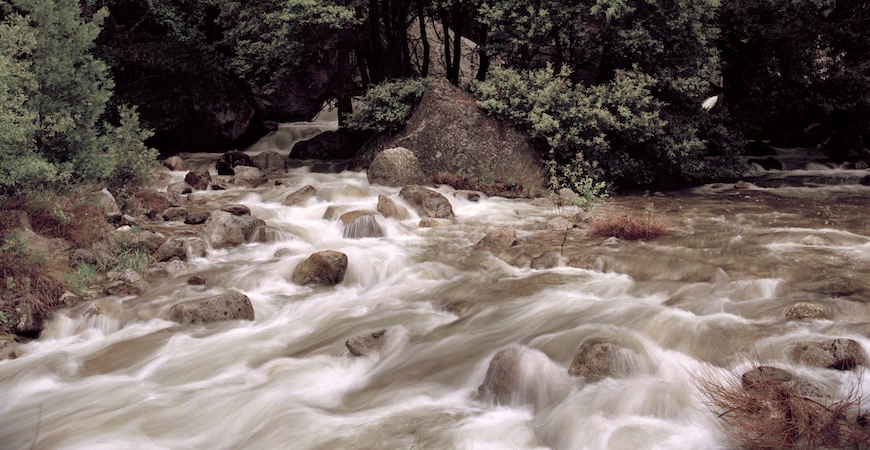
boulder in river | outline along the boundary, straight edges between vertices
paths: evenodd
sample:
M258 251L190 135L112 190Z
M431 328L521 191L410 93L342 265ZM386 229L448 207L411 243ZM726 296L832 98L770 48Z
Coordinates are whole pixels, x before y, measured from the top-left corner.
M492 398L496 403L505 404L510 403L512 395L517 391L519 380L519 361L520 353L518 347L509 347L496 353L490 362L483 382L478 388L479 395L483 398Z
M281 172L286 172L287 168L287 160L280 154L273 151L264 151L252 158L255 167L266 173Z
M237 246L246 242L253 237L259 227L265 227L265 222L259 219L255 219L249 216L236 216L224 211L216 211L211 213L208 220L203 224L202 233L203 240L215 248L223 248Z
M803 302L798 302L789 308L785 315L786 318L792 320L815 319L830 319L822 307L813 303Z
M176 221L183 222L188 216L189 212L186 208L182 207L171 207L164 210L161 214L165 221Z
M353 158L369 135L369 133L361 133L351 132L346 129L340 129L336 131L326 131L315 136L310 139L295 143L290 153L290 158L308 160L312 159L319 160L340 160Z
M394 218L398 220L404 220L410 218L410 216L406 209L399 205L392 199L381 194L379 194L378 198L377 211L387 218Z
M189 185L195 190L206 190L211 182L211 178L210 173L206 170L199 170L197 171L192 171L187 173L184 181Z
M619 377L624 376L630 372L629 362L625 352L629 351L614 344L602 342L595 342L582 347L573 360L569 369L569 374L576 376L581 376L593 381L609 377Z
M383 237L384 233L377 219L380 213L368 210L356 210L342 214L340 218L344 225L343 237L347 238L356 239L371 237Z
M220 321L239 320L254 320L254 312L252 304L249 298L238 291L232 290L213 297L176 304L170 309L169 320L184 324L200 324Z
M859 365L868 366L867 354L860 343L851 339L840 338L839 339L810 341L798 342L790 348L792 359L810 366L842 370L850 370Z
M254 167L255 165L251 157L243 152L235 150L231 150L220 156L216 162L216 168L219 175L235 175L234 168L237 166L249 166Z
M178 156L169 156L164 162L164 166L170 170L175 171L186 170L186 164L184 160Z
M817 381L808 379L801 377L790 371L770 366L758 366L752 370L745 372L741 377L741 384L743 388L750 392L758 391L762 394L766 394L774 390L780 389L791 394L806 397L827 397L827 390L823 384Z
M292 276L292 282L303 285L308 284L335 285L341 283L344 277L347 267L348 259L345 254L335 251L328 250L315 253L299 263L294 270Z
M480 249L487 250L494 253L504 250L513 246L518 245L518 241L516 232L513 228L501 227L490 232L474 245L474 249Z
M414 185L427 184L428 180L420 168L419 162L417 158L412 152L405 148L399 147L384 150L377 155L367 169L367 178L370 183L394 187L399 187L409 185Z
M454 214L452 207L448 199L436 191L417 185L411 185L403 187L399 194L421 217L444 218L453 218Z
M155 261L160 262L168 261L174 258L185 260L187 259L187 252L188 246L186 241L181 238L170 238L172 239L165 240L152 256Z
M233 167L234 174L232 180L232 184L239 187L255 188L267 182L267 179L261 170L255 167L247 166L240 166L242 165Z

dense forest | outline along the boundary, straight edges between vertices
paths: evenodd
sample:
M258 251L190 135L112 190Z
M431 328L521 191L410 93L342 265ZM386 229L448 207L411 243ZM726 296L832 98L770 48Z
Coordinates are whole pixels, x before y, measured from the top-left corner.
M225 1L203 0L8 0L0 3L0 93L4 107L0 116L0 185L7 195L38 186L55 186L78 180L114 186L145 180L159 151L218 151L246 146L281 122L313 119L324 106L332 103L351 126L375 127L402 122L402 103L415 101L428 76L442 76L476 94L481 107L529 133L558 183L584 190L596 182L646 184L733 178L740 172L749 141L779 146L823 146L835 160L868 160L866 142L870 134L870 4L856 0L663 0L592 0L583 2L494 0L343 0ZM717 95L713 108L701 109L702 101Z

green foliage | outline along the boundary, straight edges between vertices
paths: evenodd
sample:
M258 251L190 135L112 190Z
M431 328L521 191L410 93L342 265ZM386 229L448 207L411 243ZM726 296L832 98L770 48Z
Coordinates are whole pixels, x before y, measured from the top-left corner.
M135 111L121 109L121 125L116 128L98 121L104 115L113 85L107 65L93 56L93 47L107 13L105 9L96 10L89 18L83 17L79 2L72 0L13 0L0 2L3 14L0 24L0 101L6 105L0 115L0 189L7 193L58 183L67 183L71 178L93 182L110 182L154 168L156 153L145 148L141 141L149 135L139 129Z
M382 83L374 86L368 90L366 94L359 102L353 114L349 119L347 126L354 129L373 129L377 131L390 133L398 131L408 120L415 106L422 96L427 86L432 83L433 79L427 78L425 79L406 79Z
M123 271L127 269L132 269L141 274L144 274L147 269L150 256L148 252L138 247L124 247L117 253L118 263L113 269L120 271Z
M569 71L564 67L559 73L548 67L523 72L507 69L494 69L487 81L474 84L472 89L480 98L479 105L493 114L510 120L526 131L542 148L550 167L551 187L566 187L591 193L604 191L603 182L648 184L661 181L669 177L692 180L703 179L722 168L722 160L712 158L698 132L691 123L665 113L666 104L653 95L662 83L650 76L636 71L618 71L611 82L590 86L572 85Z

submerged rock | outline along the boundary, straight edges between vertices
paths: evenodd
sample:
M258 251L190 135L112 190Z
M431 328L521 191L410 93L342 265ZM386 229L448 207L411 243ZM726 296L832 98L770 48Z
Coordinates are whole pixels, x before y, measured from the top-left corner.
M827 319L829 318L823 309L816 304L804 302L800 302L795 304L786 312L785 317L791 320L814 319Z
M367 356L378 353L384 346L386 342L386 336L387 330L384 329L373 333L359 336L347 340L345 344L352 355L356 356Z
M254 311L250 299L239 291L231 290L216 296L177 304L172 307L169 313L169 320L184 324L197 324L233 320L254 320Z
M333 285L341 283L344 277L347 268L348 260L347 256L342 253L334 251L321 251L313 254L298 264L294 270L292 276L292 281L297 284L310 284Z
M518 388L519 375L518 364L520 353L518 347L509 347L496 353L490 362L483 382L478 388L479 395L483 398L489 398L500 404L505 404L510 403L511 398Z
M452 207L448 199L436 191L417 185L412 185L402 188L399 194L421 217L444 218L453 218L454 214Z
M600 342L596 342L588 345L584 345L573 360L568 372L572 375L577 376L582 376L593 381L610 377L619 377L627 375L631 370L628 366L629 362L625 354L627 350L613 344Z

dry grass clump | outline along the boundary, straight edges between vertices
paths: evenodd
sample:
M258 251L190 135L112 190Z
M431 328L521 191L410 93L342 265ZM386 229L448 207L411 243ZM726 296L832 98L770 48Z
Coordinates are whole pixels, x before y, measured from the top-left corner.
M626 215L608 215L593 219L590 225L590 230L591 234L601 237L614 237L626 240L641 240L650 239L670 234L670 230L660 218L644 215L624 214Z
M756 374L748 381L746 373L739 382L736 376L726 381L712 377L700 378L698 382L707 404L721 422L725 431L741 449L870 449L870 419L859 410L864 399L856 388L842 399L832 400L819 397L808 397L793 380L786 382L776 375L766 376L763 371L786 372L772 367L759 366L752 371Z
M0 285L0 297L9 299L20 298L27 298L38 309L46 311L55 306L65 290L65 285L60 276L66 269L62 261L54 257L45 248L34 248L26 235L18 230L0 234Z

